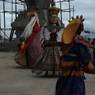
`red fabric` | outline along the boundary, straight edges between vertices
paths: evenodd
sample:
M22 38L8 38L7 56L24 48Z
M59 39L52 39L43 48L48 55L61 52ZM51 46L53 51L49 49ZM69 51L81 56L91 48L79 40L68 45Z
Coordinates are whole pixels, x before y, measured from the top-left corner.
M26 65L27 64L32 67L33 65L39 57L40 56L41 56L43 50L41 46L40 35L41 28L37 22L36 22L33 28L33 30L31 30L31 34L26 40L24 46L23 44L23 48L20 49L18 53L18 56L16 58L16 62L21 65ZM26 58L27 55L27 60Z
M25 43L25 45L23 49L22 48L21 52L24 52L29 46L33 41L34 40L36 35L37 35L37 33L41 31L41 29L40 25L36 22L34 26L32 32L31 30L32 33L31 34L27 39Z
M32 33L28 39L26 41L26 48L28 48L28 47L33 41L33 40L35 37L38 31L39 33L41 31L41 27L39 26L37 22L36 22L33 28Z
M41 55L43 52L43 50L41 46L41 41L39 40L40 38L40 32L38 32L35 36L35 37L32 42L27 49L28 57L28 62L30 66L34 66L32 65L35 64L35 63Z
M27 40L26 43L27 47L26 47L28 55L28 62L29 66L31 66L32 68L33 64L35 64L35 63L39 57L40 55L41 57L42 51L42 50L40 38L40 34L41 28L38 24L37 22L36 22L33 28L32 34L30 36Z
M92 48L93 46L90 42L86 41L83 37L79 36L78 35L75 39L76 42L81 43L89 48Z

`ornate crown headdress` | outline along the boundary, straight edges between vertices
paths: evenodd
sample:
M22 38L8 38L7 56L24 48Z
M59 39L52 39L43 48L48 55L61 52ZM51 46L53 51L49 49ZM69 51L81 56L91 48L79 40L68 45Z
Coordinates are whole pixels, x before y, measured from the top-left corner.
M55 14L53 15L58 15L59 12L63 10L57 7L53 6L48 8L48 13L52 15Z
M78 30L80 25L83 24L84 19L83 16L76 16L76 18L72 17L72 18L69 22L69 23L66 28L65 28L63 33L62 36L62 42L66 44L70 44L72 41Z

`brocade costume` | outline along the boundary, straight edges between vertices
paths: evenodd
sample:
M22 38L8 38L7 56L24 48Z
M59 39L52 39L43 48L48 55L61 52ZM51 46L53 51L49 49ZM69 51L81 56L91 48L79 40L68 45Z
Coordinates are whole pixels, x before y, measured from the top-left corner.
M95 68L93 64L91 62L91 57L90 52L88 48L85 44L81 43L76 40L78 36L78 34L79 36L82 30L83 32L83 22L84 20L82 16L78 17L78 15L76 18L72 18L71 22L70 22L64 30L62 37L62 41L63 43L62 48L62 52L63 52L61 57L60 59L60 63L59 68L60 74L56 84L55 95L85 95L85 83L84 81L85 77L84 73L88 73L95 74Z

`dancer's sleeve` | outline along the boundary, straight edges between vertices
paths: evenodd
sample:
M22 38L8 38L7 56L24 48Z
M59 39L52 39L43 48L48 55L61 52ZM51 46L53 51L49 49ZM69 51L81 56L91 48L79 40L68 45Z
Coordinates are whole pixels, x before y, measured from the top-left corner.
M81 56L80 54L81 58L80 56L81 60L81 63L82 61L81 65L84 69L84 72L92 74L95 74L95 67L92 62L91 57L90 51L87 47L83 46L79 49L82 49L80 50Z

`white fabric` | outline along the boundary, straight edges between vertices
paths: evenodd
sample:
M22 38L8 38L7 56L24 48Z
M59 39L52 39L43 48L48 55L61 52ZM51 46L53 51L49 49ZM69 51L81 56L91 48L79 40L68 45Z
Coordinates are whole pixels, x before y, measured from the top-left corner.
M50 39L50 35L51 31L50 33L48 29L43 27L41 33L41 40L49 40ZM57 41L60 42L61 42L62 38L63 29L60 29L57 33Z
M57 41L60 42L62 41L62 34L64 29L60 29L57 33Z
M36 22L37 22L39 26L39 20L37 15L33 16L35 17L32 17L30 21L26 26L23 33L22 33L21 37L22 37L26 39L31 35L33 28Z
M41 37L45 40L49 40L50 38L50 33L47 28L43 28Z

